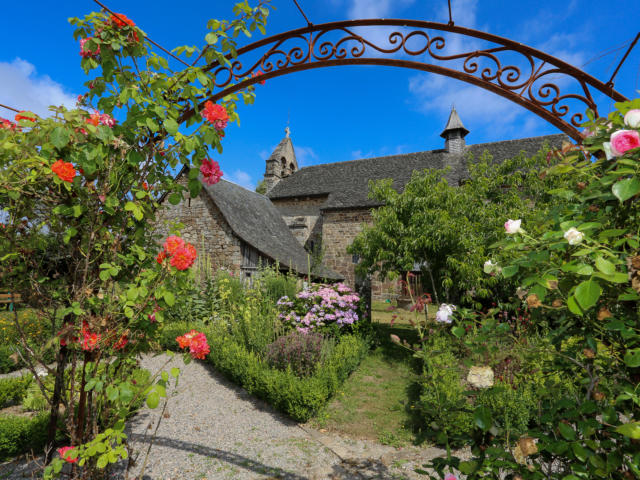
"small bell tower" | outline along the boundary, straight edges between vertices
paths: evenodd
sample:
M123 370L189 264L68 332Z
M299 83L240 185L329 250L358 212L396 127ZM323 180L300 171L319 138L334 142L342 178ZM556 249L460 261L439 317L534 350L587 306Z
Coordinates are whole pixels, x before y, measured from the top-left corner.
M266 161L266 168L264 178L267 193L281 180L298 170L298 166L293 145L290 136L290 130L288 126L285 129L285 136L280 142Z
M463 153L466 145L464 138L469 132L463 125L454 106L452 108L446 127L440 135L445 139L445 150L449 153L458 154Z

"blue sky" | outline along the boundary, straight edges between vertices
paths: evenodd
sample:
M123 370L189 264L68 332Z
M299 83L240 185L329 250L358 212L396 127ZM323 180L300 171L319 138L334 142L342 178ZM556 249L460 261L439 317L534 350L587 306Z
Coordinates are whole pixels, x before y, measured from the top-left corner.
M240 107L241 126L229 126L222 155L213 156L220 162L226 178L251 188L263 177L265 159L280 140L289 121L298 160L302 166L376 156L441 148L444 141L439 137L453 103L470 132L467 143L479 143L554 133L558 130L521 107L477 87L437 75L398 68L371 66L349 66L311 70L271 79L264 86L258 85L255 105ZM599 58L595 58L632 40L639 29L637 0L618 0L606 4L598 0L523 0L519 1L475 0L452 0L455 25L473 28L516 40L561 58L606 82L627 47ZM91 1L33 2L4 2L0 25L4 40L0 49L0 103L44 113L49 103L73 105L76 96L85 91L85 77L79 65L78 44L73 39L68 17L83 15L98 7ZM151 38L168 48L202 44L208 18L229 18L234 1L185 0L181 2L106 0L106 5L134 20ZM405 18L447 22L447 1L391 0L300 0L305 11L314 24L345 19L368 18ZM274 0L267 33L272 34L306 25L291 0ZM640 85L640 46L638 44L617 76L615 88L631 99L638 96ZM450 52L480 49L482 44L450 38L448 46ZM368 32L369 38L385 41L390 31L379 29ZM601 102L601 113L606 114L613 105ZM0 109L0 117L13 115Z

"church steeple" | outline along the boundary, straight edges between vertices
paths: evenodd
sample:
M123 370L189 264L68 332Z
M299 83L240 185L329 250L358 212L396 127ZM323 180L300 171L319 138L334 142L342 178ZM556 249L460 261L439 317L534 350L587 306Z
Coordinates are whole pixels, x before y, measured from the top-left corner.
M465 146L465 142L464 138L469 132L462 123L454 106L452 108L446 127L440 135L445 139L445 150L450 153L463 153Z
M280 142L266 161L266 168L264 176L264 181L267 188L267 192L273 188L279 181L298 170L298 166L293 145L290 136L290 130L288 125L285 130L285 136Z

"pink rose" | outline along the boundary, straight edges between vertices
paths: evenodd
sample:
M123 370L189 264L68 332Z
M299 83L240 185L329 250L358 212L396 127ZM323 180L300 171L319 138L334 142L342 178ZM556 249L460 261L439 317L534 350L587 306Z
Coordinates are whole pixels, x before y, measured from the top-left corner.
M214 161L210 159L203 159L200 171L203 176L203 180L206 184L211 185L218 183L223 174L219 166L218 162Z
M457 476L451 473L446 475L444 480L458 480Z
M620 156L629 150L640 147L640 135L637 131L631 130L618 130L611 135L610 142L611 153L615 156Z
M640 109L632 109L625 114L624 118L624 122L628 127L635 128L640 128Z

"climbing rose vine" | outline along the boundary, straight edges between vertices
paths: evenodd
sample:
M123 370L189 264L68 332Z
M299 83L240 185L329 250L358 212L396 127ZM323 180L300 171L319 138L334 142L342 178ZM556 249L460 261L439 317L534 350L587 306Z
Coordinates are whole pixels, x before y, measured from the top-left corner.
M236 103L253 103L253 86L215 102L210 101L210 69L204 67L235 56L238 35L264 29L269 10L268 0L256 0L255 6L242 2L233 9L238 18L231 21L211 20L202 48L179 47L172 52L190 67L155 51L140 26L124 14L92 13L81 19L73 17L81 67L88 77L75 109L53 106L45 117L24 110L15 115L15 122L0 118L0 211L4 226L0 230L0 282L1 288L21 295L24 305L38 312L43 323L51 325L51 340L35 346L24 336L17 345L49 405L45 478L57 476L65 464L73 463L69 478L107 478L109 466L130 457L130 443L126 441L125 421L143 401L152 409L167 399L167 389L176 385L179 369L157 372L145 383L134 379L138 356L157 345L156 336L164 321L164 314L187 289L189 272L197 258L196 248L182 237L179 225L163 225L170 233L164 240L155 233L162 200L173 204L199 196L203 181L213 185L222 175L218 163L210 158L221 150L225 127L237 120ZM204 358L210 351L205 335L191 331L180 338L184 361ZM35 372L43 366L54 348L53 388ZM55 440L62 433L69 441L57 454ZM182 182L174 174L182 169Z

